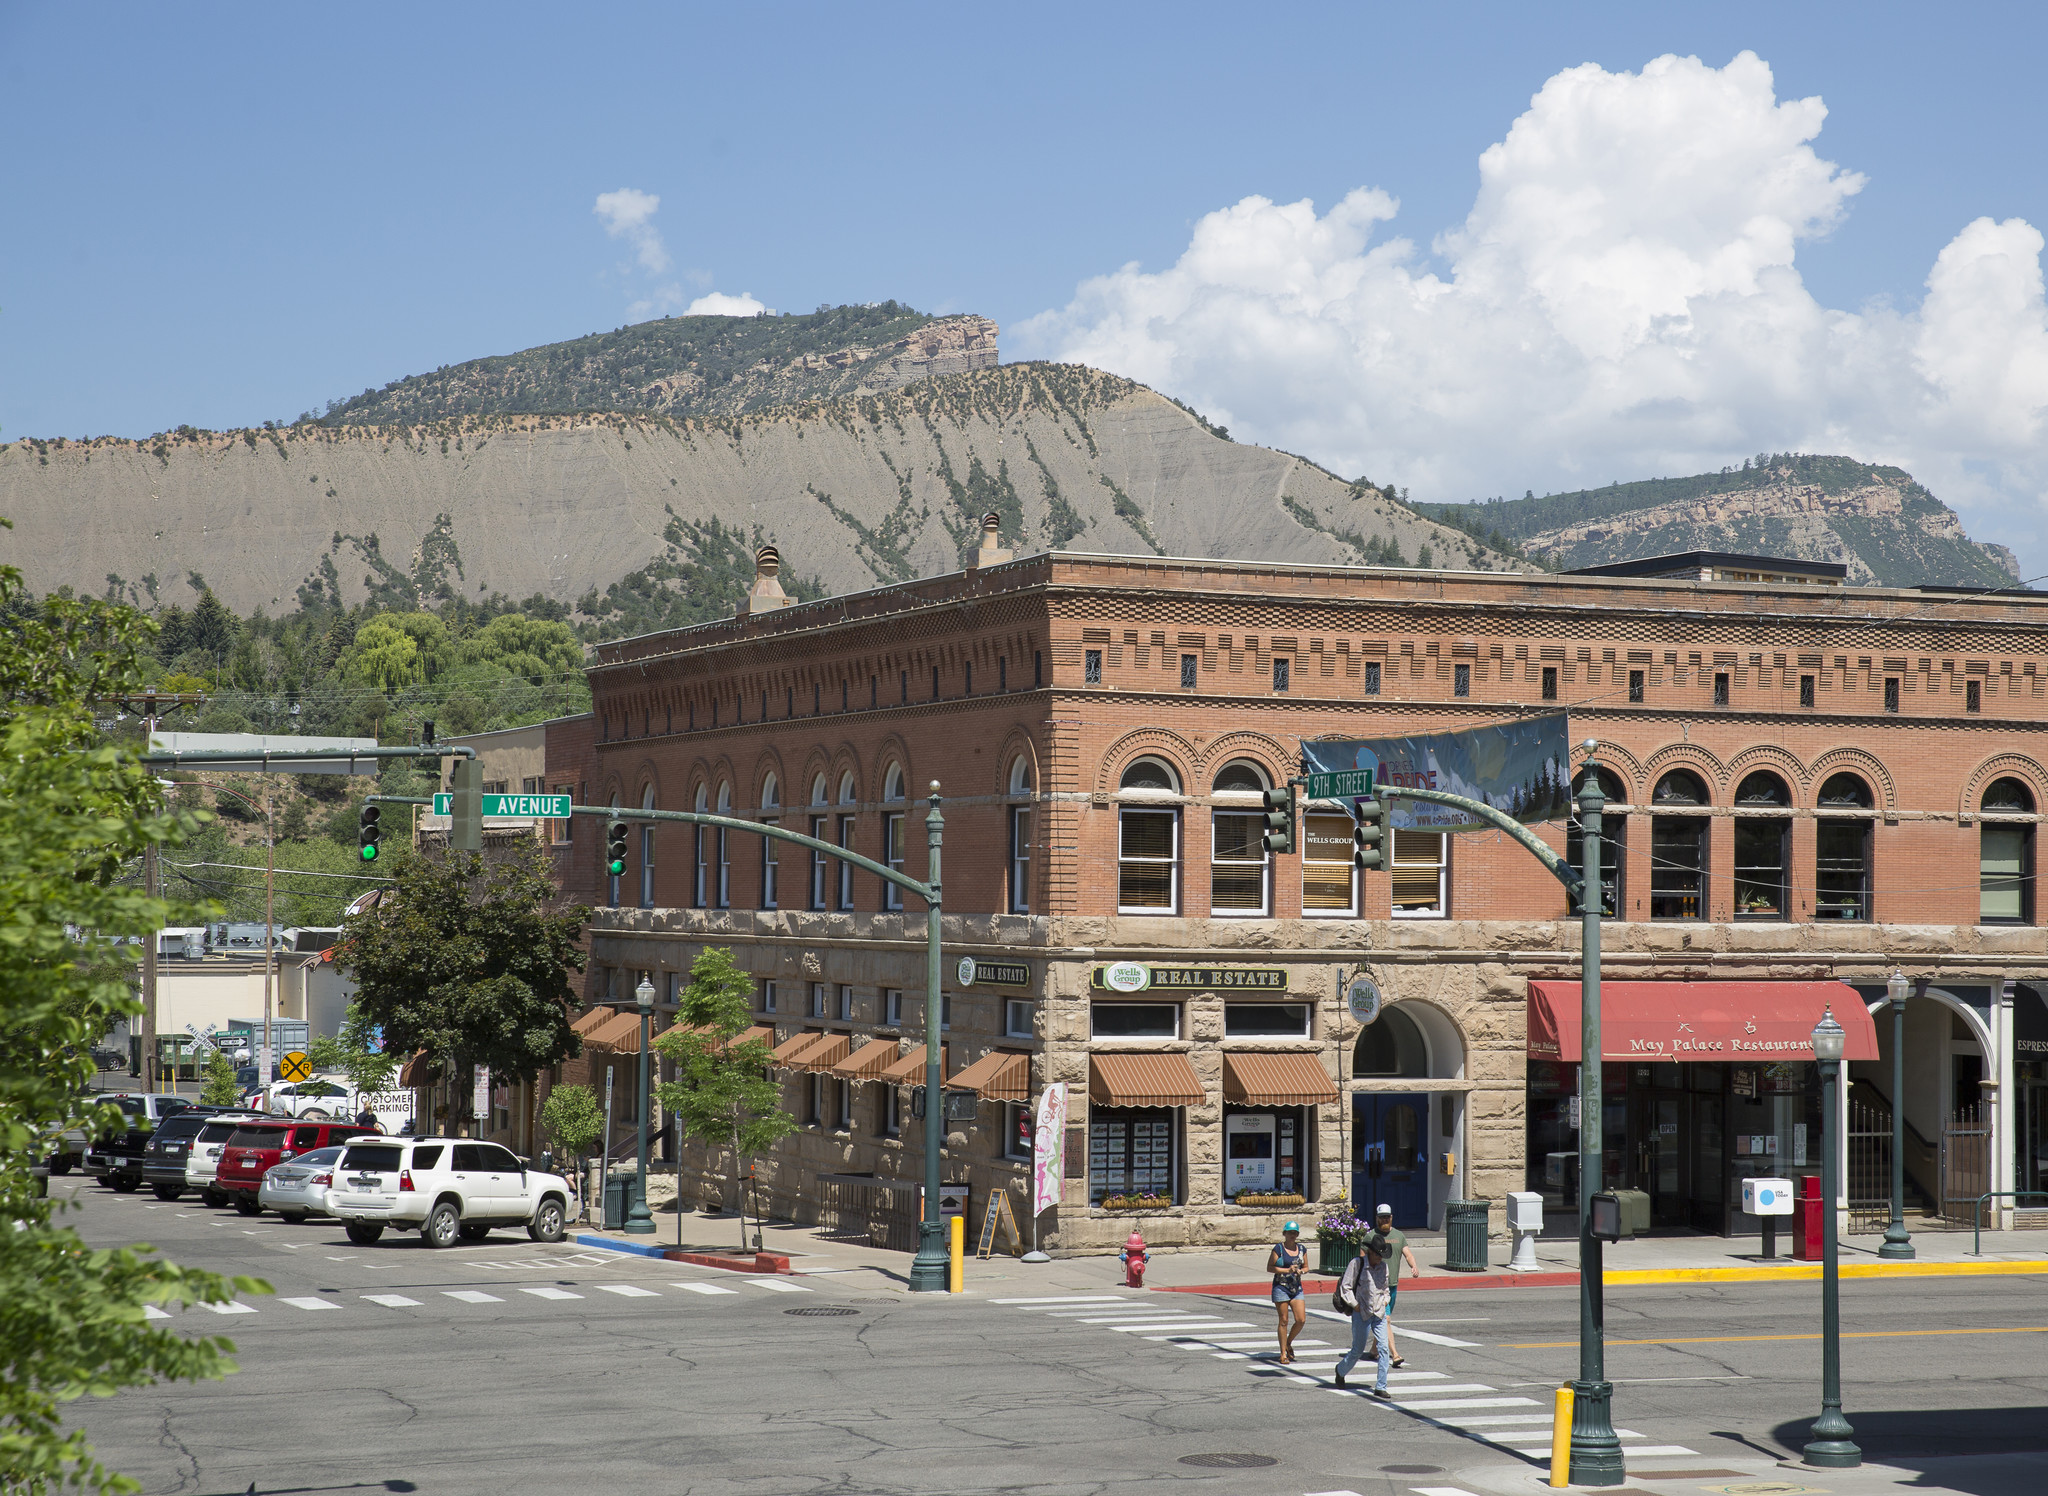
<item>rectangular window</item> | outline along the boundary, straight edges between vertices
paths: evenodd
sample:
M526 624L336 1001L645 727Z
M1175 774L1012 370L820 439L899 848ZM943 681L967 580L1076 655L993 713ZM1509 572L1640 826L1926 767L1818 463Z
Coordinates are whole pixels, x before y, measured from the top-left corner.
M940 699L940 668L934 665L932 672L931 699L936 700Z
M1624 848L1626 817L1604 814L1600 844L1604 917L1620 918L1619 892ZM1582 824L1574 808L1567 822L1566 860L1575 871L1582 867L1584 850ZM1577 895L1568 895L1568 911L1575 916L1583 911Z
M1462 698L1471 696L1471 665L1462 663L1454 666L1454 696Z
M1558 675L1557 668L1553 666L1541 667L1541 699L1551 701L1558 699Z
M908 704L908 672L905 670L901 672L901 699L904 704Z
M1119 812L1119 863L1118 908L1124 912L1173 913L1177 909L1179 812L1174 810L1126 809Z
M1645 672L1641 670L1629 670L1628 675L1628 700L1633 703L1641 703L1645 700L1644 692Z
M1887 677L1884 682L1883 696L1885 712L1895 714L1900 711L1900 679L1896 677Z
M1218 810L1213 813L1211 899L1213 913L1230 916L1253 916L1266 914L1267 855L1263 845L1263 817L1259 814Z
M1980 921L1987 923L2031 923L2032 826L1983 824L1980 833Z
M1821 819L1816 824L1816 887L1814 917L1818 919L1861 921L1869 920L1869 870L1870 823L1859 819Z
M775 1014L778 1010L778 995L776 982L772 980L764 980L760 987L760 1011L766 1014Z
M878 1134L884 1137L895 1137L901 1134L901 1092L898 1086L885 1084L878 1086Z
M1816 703L1816 678L1812 675L1801 675L1799 679L1799 706L1806 708L1814 707Z
M837 984L834 1017L841 1022L852 1022L854 1015L854 1004L853 989L850 984Z
M554 822L554 841L565 843L574 841L574 831L575 817L571 816ZM553 793L564 796L570 796L573 802L572 786L564 784L554 786Z
M1981 682L1974 680L1970 680L1965 683L1965 711L1969 713L1977 713L1981 711Z
M813 848L810 855L810 870L809 909L826 910L829 870L829 859L823 851ZM811 816L809 820L809 834L814 840L823 841L828 839L829 820L825 816Z
M1364 667L1364 695L1375 696L1381 694L1381 664L1377 662L1367 662Z
M1091 1107L1089 1126L1089 1200L1093 1206L1112 1196L1154 1195L1176 1200L1175 1115L1171 1109L1118 1109Z
M1277 693L1283 693L1290 690L1291 678L1291 661L1286 657L1275 657L1272 666L1272 690Z
M1716 672L1713 677L1713 705L1718 706L1728 706L1730 702L1730 675L1725 672Z
M1011 1102L1004 1105L1005 1158L1029 1161L1033 1156L1035 1125L1030 1105Z
M851 862L835 859L838 863L838 908L844 912L855 909L854 866ZM855 816L841 815L838 819L837 845L844 850L852 850L854 842Z
M1091 1039L1178 1039L1180 1035L1180 1006L1176 1003L1150 1002L1097 1002L1091 1005Z
M1705 918L1704 894L1709 820L1703 817L1656 817L1652 818L1650 918L1654 919L1693 920Z
M972 697L972 663L965 663L963 678L963 695Z
M826 985L818 982L808 983L809 1003L807 1016L817 1019L823 1019L826 1015Z
M1239 1038L1267 1037L1306 1038L1311 1036L1311 1009L1309 1004L1225 1002L1225 1036Z
M1788 918L1788 854L1791 822L1780 818L1737 818L1734 827L1734 913L1737 920L1783 920Z
M901 873L904 863L905 813L896 811L883 817L884 845L884 863L893 870ZM883 907L888 910L899 910L903 908L901 889L896 883L884 881Z
M1035 1036L1034 1005L1030 999L1004 999L1005 1036L1015 1038L1031 1038Z
M771 910L778 908L778 878L780 841L764 837L762 841L762 881L761 908ZM779 819L765 819L763 825L779 826Z
M708 857L706 845L707 829L701 826L693 827L693 906L699 908L706 908L709 876Z
M835 1101L834 1108L835 1130L842 1132L850 1132L853 1126L852 1111L852 1084L846 1080L834 1078Z
M1195 690L1197 685L1197 655L1183 653L1180 658L1180 685L1183 690Z
M940 996L941 1018L941 1032L951 1031L952 1023L954 994L941 992Z
M1028 913L1030 909L1030 879L1032 810L1028 807L1013 807L1011 811L1008 898L1009 912Z
M1395 829L1390 885L1393 917L1441 917L1447 913L1447 837L1444 833Z
M816 1073L812 1073L805 1077L806 1106L805 1125L814 1127L822 1124L824 1114L822 1093L826 1077Z
M883 1025L889 1027L901 1027L903 1020L903 1009L904 995L901 989L885 989L883 996Z
M723 909L730 907L730 868L728 830L720 826L717 830L717 854L718 860L717 907Z
M1090 649L1085 652L1084 665L1084 683L1092 685L1102 684L1102 651L1098 649Z
M1034 688L1042 687L1043 681L1042 658L1042 651L1034 650Z
M648 826L642 829L640 837L640 907L644 909L654 908L654 827Z
M1353 863L1353 821L1346 815L1304 815L1302 822L1302 908L1305 917L1339 917L1352 915L1356 907L1356 870Z

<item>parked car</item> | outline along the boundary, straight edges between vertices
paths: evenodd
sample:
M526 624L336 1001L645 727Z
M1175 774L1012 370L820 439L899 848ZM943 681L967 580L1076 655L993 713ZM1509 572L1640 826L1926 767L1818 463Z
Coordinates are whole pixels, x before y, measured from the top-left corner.
M352 1121L358 1110L353 1089L343 1076L316 1076L306 1081L274 1085L268 1088L263 1108L273 1115L302 1117L311 1120L340 1119Z
M273 1167L265 1173L258 1191L259 1208L276 1210L284 1221L291 1224L301 1223L310 1215L325 1215L325 1197L333 1183L335 1166L345 1151L345 1145L332 1145L298 1155Z
M265 1120L265 1114L247 1108L239 1110L216 1113L206 1119L185 1156L185 1187L198 1193L206 1204L217 1208L228 1204L228 1196L218 1188L216 1181L220 1156L228 1141L243 1122Z
M84 1156L84 1171L120 1192L133 1192L143 1183L142 1164L149 1139L158 1122L193 1105L188 1099L169 1093L111 1093L99 1099L117 1106L126 1115L127 1127L90 1140Z
M215 1182L216 1191L226 1196L245 1215L260 1214L259 1192L264 1173L282 1161L371 1131L348 1122L266 1119L241 1123L222 1150Z
M100 1072L110 1072L126 1068L130 1062L127 1054L111 1048L98 1047L91 1050L91 1056Z
M160 1201L176 1201L185 1190L189 1153L198 1135L220 1112L220 1108L194 1105L164 1118L150 1134L142 1156L141 1175Z
M501 1145L465 1139L397 1137L351 1143L335 1171L335 1180L326 1202L327 1213L343 1222L351 1240L363 1245L377 1241L386 1229L419 1230L429 1247L448 1248L460 1240L481 1241L493 1227L523 1226L535 1242L556 1243L565 1235L570 1187L561 1176L528 1167Z

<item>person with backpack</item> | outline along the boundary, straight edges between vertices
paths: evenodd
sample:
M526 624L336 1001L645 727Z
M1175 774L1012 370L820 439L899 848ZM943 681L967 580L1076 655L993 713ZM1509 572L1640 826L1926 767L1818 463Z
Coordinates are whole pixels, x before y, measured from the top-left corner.
M1399 1280L1404 1260L1412 1276L1420 1276L1422 1270L1417 1262L1404 1234L1393 1226L1391 1205L1383 1202L1378 1205L1375 1220L1375 1234L1388 1245L1382 1250L1388 1267L1389 1299L1386 1318L1386 1328L1390 1338L1389 1351L1392 1366L1398 1370L1406 1363L1392 1339L1392 1317L1398 1302Z
M1300 1244L1298 1223L1291 1220L1284 1224L1282 1241L1270 1251L1267 1270L1272 1276L1272 1298L1278 1317L1279 1360L1284 1364L1294 1361L1293 1341L1305 1326L1306 1313L1303 1298L1302 1276L1305 1270L1307 1252Z
M1352 1337L1349 1351L1336 1362L1334 1381L1338 1388L1346 1387L1346 1377L1371 1345L1376 1350L1377 1378L1372 1396L1389 1400L1390 1336L1386 1333L1389 1304L1389 1282L1386 1241L1376 1233L1367 1237L1362 1251L1347 1266L1333 1297L1333 1308L1351 1316Z

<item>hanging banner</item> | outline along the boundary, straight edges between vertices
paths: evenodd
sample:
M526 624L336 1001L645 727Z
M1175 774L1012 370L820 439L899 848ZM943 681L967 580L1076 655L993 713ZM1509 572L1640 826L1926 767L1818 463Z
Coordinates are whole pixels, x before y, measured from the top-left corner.
M1033 1210L1038 1213L1056 1207L1061 1203L1065 1175L1064 1136L1068 1109L1067 1088L1065 1083L1055 1083L1047 1087L1041 1098L1037 1113L1033 1153Z
M1376 785L1435 790L1478 800L1526 824L1565 819L1572 811L1568 718L1555 714L1463 731L1382 739L1303 741L1302 768L1308 774L1371 771ZM1391 824L1397 829L1438 832L1491 831L1489 824L1471 820L1455 807L1396 797L1391 800Z

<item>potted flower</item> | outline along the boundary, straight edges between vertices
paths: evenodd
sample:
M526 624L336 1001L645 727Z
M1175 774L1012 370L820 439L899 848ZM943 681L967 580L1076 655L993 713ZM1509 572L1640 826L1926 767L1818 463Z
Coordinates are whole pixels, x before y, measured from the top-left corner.
M1103 1198L1099 1208L1110 1211L1137 1211L1170 1209L1173 1203L1169 1197L1151 1192L1136 1192L1138 1193L1111 1195Z
M1239 1207L1262 1210L1293 1210L1306 1204L1305 1196L1298 1193L1263 1193L1247 1191L1232 1197L1231 1203Z
M1340 1196L1327 1204L1323 1215L1316 1225L1319 1253L1317 1271L1323 1273L1341 1273L1362 1250L1365 1239L1374 1229L1370 1220L1355 1213L1345 1198Z

